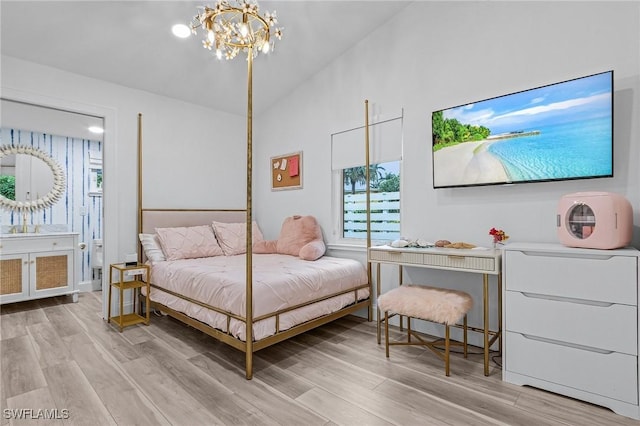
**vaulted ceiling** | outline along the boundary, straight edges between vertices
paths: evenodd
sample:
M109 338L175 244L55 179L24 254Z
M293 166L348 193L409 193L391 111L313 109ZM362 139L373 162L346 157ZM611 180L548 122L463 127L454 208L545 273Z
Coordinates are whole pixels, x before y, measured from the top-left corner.
M196 7L207 3L188 1L61 1L2 0L0 6L2 54L125 86L166 96L237 114L245 114L247 102L247 61L238 56L234 61L218 60L202 46L199 36L180 40L171 33L172 24L188 23L197 12ZM253 81L254 93L253 105L255 113L259 113L282 98L345 52L409 4L404 1L259 1L261 10L277 11L278 25L284 28L283 40L276 42L275 51L266 56L259 56L254 63Z

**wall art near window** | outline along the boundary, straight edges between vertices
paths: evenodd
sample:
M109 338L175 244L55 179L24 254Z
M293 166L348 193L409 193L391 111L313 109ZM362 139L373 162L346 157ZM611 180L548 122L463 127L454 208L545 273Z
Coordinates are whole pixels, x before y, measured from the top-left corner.
M272 191L290 189L298 189L302 188L302 151L274 157L272 157L270 162L272 166L270 166L272 177Z

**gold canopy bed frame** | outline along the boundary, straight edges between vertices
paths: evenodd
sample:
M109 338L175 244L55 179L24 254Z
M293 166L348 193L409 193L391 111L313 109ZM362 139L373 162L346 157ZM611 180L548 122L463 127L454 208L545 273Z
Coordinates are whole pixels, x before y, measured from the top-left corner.
M372 320L372 305L373 289L371 281L371 266L367 262L367 283L286 308L254 318L253 299L252 250L247 249L245 253L246 263L246 315L239 315L165 289L158 287L151 282L151 292L156 289L226 316L227 330L220 330L160 303L152 300L149 308L163 312L175 319L241 351L245 352L245 372L247 380L253 377L253 354L262 349L363 309L367 309L369 322ZM246 248L252 247L252 232L251 197L252 193L251 166L252 157L249 143L247 155L247 209L173 209L143 208L142 155L142 114L138 114L138 233L154 233L156 227L210 225L212 221L227 222L246 222ZM332 313L308 321L284 330L279 329L280 315L330 298L349 293L354 293L354 302ZM275 318L275 334L258 340L254 340L253 323L268 318ZM245 340L234 337L229 331L229 325L232 319L241 321L246 327ZM369 295L366 299L358 300L358 292L368 288ZM139 262L146 261L141 243L138 244ZM366 246L371 246L369 237Z

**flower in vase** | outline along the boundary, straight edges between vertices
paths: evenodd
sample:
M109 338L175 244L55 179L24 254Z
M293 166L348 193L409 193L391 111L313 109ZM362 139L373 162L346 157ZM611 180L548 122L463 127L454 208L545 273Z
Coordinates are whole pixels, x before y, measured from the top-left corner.
M500 243L502 243L508 239L510 237L503 230L494 228L490 228L489 235L493 236L493 241L494 245Z

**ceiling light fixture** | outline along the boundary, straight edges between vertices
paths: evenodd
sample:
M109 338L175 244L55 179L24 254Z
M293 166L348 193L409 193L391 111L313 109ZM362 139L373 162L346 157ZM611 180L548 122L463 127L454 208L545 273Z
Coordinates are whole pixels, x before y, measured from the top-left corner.
M191 34L191 28L188 26L184 24L176 24L172 26L172 33L177 37L182 38L186 38L190 36Z
M260 15L257 2L253 0L219 0L213 8L206 6L198 8L198 13L192 20L189 26L195 35L200 27L205 34L202 44L208 50L215 50L216 57L220 60L223 56L228 60L235 58L239 52L247 52L247 92L248 96L247 109L247 167L246 174L247 178L246 205L246 247L252 247L252 86L252 77L253 59L257 56L259 51L267 53L273 49L272 34L275 38L282 39L282 28L276 28L277 19L275 11L271 13L265 11L264 16ZM253 333L252 288L252 250L247 250L246 257L246 314L245 318L246 328L246 374L248 380L252 377L252 337ZM273 26L273 34L270 33Z
M260 16L258 2L250 0L219 0L214 7L202 6L198 8L199 12L192 20L189 26L194 35L200 27L204 32L203 47L209 50L215 50L215 54L220 60L223 56L228 60L232 59L241 51L250 53L254 57L260 52L267 53L275 47L271 35L280 40L282 36L282 28L275 27L277 20L276 12L265 11L264 16Z

